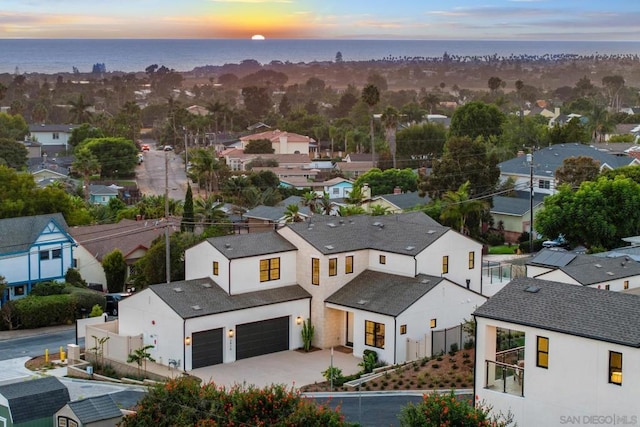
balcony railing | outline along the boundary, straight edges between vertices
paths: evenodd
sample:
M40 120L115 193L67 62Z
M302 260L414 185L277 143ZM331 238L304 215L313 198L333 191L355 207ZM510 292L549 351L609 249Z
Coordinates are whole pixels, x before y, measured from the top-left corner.
M519 366L505 363L487 360L485 363L485 367L486 379L485 388L523 397L524 385L524 368Z
M524 360L525 349L524 345L520 347L513 348L506 350L496 352L496 361L499 362L512 365L518 365L520 361Z

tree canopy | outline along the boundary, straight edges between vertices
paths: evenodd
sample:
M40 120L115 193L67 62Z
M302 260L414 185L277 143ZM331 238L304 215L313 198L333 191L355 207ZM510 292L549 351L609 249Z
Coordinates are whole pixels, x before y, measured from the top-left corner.
M383 172L378 167L370 170L356 179L354 186L362 188L363 184L368 184L371 190L371 196L393 193L395 187L400 187L403 192L417 191L417 175L410 169L388 169Z
M25 167L27 163L28 150L23 144L13 139L5 138L0 138L0 164L4 164L12 168L19 170Z
M248 142L244 149L244 153L251 154L273 154L275 150L272 147L272 142L268 139L258 139L256 140L252 140Z
M613 179L600 178L596 181L587 181L582 183L577 191L572 190L570 186L566 185L561 186L557 194L545 198L543 210L539 211L535 218L534 225L537 231L548 237L554 237L562 233L571 244L578 245L583 245L593 252L615 248L622 245L622 238L640 234L640 185L629 178L617 176Z
M497 136L501 134L501 126L505 118L504 114L500 111L496 105L483 103L484 102L474 101L456 109L452 116L449 131L451 136L458 137L462 137L466 136L475 140L478 136L482 136L486 140L493 135Z
M29 128L24 118L20 115L11 115L0 111L0 138L6 138L15 141L22 141L29 133Z
M98 160L100 167L101 176L105 177L128 176L133 175L137 161L137 157L138 151L133 141L122 138L108 138L96 138L86 139L79 147L89 149Z
M562 166L556 170L556 178L559 184L567 184L571 186L571 188L578 188L582 182L595 180L599 174L599 162L590 157L584 156L565 158Z

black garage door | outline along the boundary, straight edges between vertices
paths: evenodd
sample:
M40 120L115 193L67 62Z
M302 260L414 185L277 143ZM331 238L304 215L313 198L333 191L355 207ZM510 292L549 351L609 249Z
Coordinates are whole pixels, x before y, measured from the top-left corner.
M192 335L192 369L223 363L223 329L219 328L200 332L194 332Z
M238 360L270 353L287 350L289 349L289 316L238 325L237 324L236 346L236 359Z

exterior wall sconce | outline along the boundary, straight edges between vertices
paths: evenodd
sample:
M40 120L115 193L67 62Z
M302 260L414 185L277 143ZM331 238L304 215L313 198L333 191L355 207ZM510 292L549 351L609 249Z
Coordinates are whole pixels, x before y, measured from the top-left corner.
M235 333L233 329L229 329L228 334L229 338L233 338Z
M296 319L296 323L297 325L301 325L303 321L302 317L300 316L299 315Z
M189 336L185 337L185 344L186 346L190 346L191 342L191 338L192 337Z

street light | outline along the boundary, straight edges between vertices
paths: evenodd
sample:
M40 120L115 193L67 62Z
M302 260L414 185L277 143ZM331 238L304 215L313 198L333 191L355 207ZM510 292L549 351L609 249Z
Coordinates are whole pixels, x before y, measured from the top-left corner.
M529 163L530 169L530 180L529 184L530 188L530 217L529 238L529 253L533 253L533 224L534 220L533 205L534 192L533 181L533 152L526 155L527 162Z

